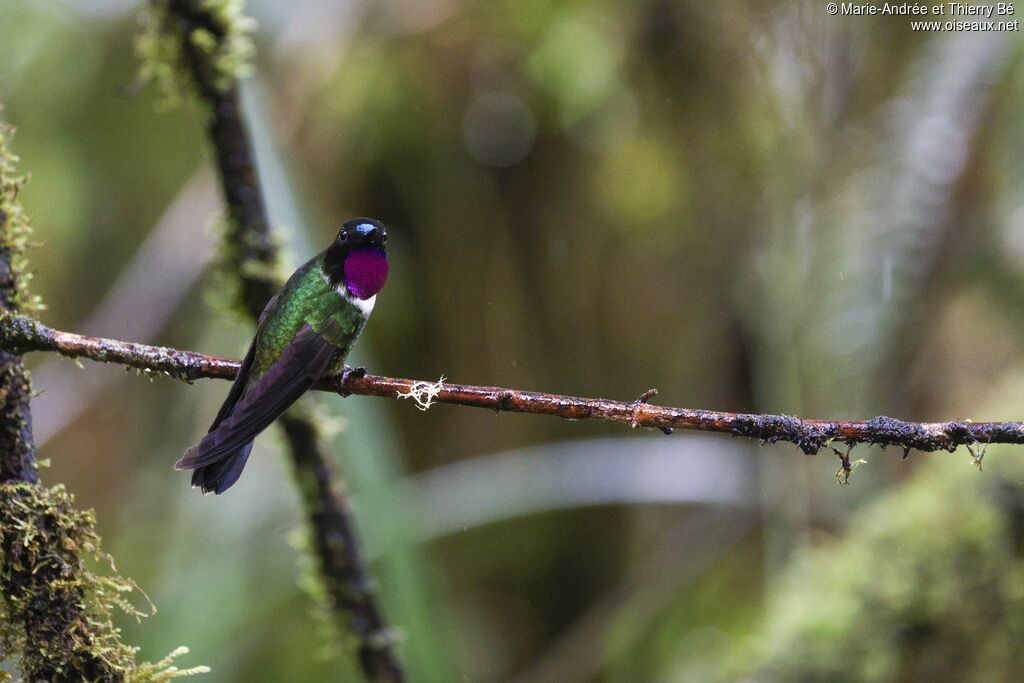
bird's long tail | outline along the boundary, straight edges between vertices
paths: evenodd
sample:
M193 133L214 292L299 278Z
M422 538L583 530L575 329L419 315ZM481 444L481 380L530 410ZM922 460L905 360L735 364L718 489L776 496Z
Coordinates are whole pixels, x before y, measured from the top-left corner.
M225 491L237 481L245 466L254 443L250 441L234 452L209 465L199 467L193 471L191 482L193 487L200 487L203 493L213 492L219 494Z
M252 449L253 439L276 419L318 380L325 375L338 353L338 348L317 333L307 323L283 350L278 360L251 387L246 379L252 366L255 341L243 363L235 382L209 432L174 465L176 469L193 470L192 483L206 492L222 493L237 481ZM325 325L325 332L332 332L329 325Z

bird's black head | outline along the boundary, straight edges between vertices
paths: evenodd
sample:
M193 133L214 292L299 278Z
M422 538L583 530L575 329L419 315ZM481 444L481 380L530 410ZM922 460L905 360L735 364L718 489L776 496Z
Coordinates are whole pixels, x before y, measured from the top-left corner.
M388 274L388 263L386 250L387 234L384 225L377 220L366 218L356 218L345 221L334 242L327 248L324 259L323 270L333 288L338 288L343 282L351 295L361 299L367 299L375 295L383 286Z

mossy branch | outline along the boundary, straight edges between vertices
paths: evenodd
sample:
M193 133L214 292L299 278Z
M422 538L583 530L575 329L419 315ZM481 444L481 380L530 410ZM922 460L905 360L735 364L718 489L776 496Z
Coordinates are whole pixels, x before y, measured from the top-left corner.
M23 180L16 167L18 159L8 148L8 140L13 130L0 121L0 312L8 314L28 312L27 277L24 265L24 254L30 227L18 199ZM29 403L31 396L31 383L18 355L0 351L0 482L37 482L37 475Z
M351 372L344 376L324 380L314 388L339 394L413 399L420 408L442 403L504 411L553 416L571 420L592 420L617 423L633 428L648 427L670 433L677 429L722 433L761 440L766 443L789 442L811 455L835 443L895 446L905 451L952 451L961 446L970 447L976 459L983 455L983 448L991 443L1024 444L1024 422L974 422L969 420L929 423L914 423L883 416L864 421L805 419L781 415L736 413L655 405L648 402L657 392L649 390L633 401L589 398L495 387L454 384L444 381L432 382ZM238 360L167 348L85 336L54 330L30 318L9 316L0 320L0 349L51 351L70 357L117 363L148 373L162 374L187 381L200 378L233 379L240 364ZM845 466L849 458L849 451L838 453Z
M16 661L25 681L160 681L207 671L206 666L180 670L170 664L172 658L188 650L179 649L156 664L135 665L136 649L121 642L119 629L113 623L113 612L119 609L135 617L145 616L124 597L136 588L133 582L116 574L98 575L87 567L86 558L113 562L101 549L92 512L76 510L73 498L62 486L44 487L39 483L31 420L31 381L21 359L21 352L12 346L0 350L0 597L0 661ZM11 130L0 122L0 317L11 322L21 313L39 310L42 305L28 294L24 255L29 227L17 198L22 181L15 168L17 159L6 147ZM0 670L0 681L8 675Z
M224 241L224 265L238 287L239 302L254 322L282 283L276 245L273 239L237 87L238 78L247 68L246 60L251 49L247 36L253 23L241 14L239 0L151 0L150 29L140 44L147 62L144 71L186 81L206 110L208 135L213 148L229 219ZM359 661L366 678L377 683L392 683L405 679L394 644L360 554L360 545L347 503L336 484L331 464L321 445L321 430L316 420L298 406L281 418L303 501L330 611L358 638Z

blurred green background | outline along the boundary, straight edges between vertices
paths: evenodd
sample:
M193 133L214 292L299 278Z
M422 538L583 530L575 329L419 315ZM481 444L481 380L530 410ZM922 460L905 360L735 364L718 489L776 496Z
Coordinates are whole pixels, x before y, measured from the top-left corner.
M1020 33L914 33L905 17L830 17L818 2L337 0L246 3L257 22L255 74L243 87L271 212L294 265L324 246L347 216L374 215L391 228L392 273L354 360L384 374L629 399L654 386L661 404L849 419L889 414L912 420L1024 419L1024 120ZM836 457L694 434L674 435L443 406L420 412L407 402L322 396L314 399L345 422L334 448L389 616L403 633L403 652L416 681L1012 680L1024 648L1024 450L991 448L980 475L965 452L910 456L864 448L851 487L835 485ZM198 106L167 108L153 88L139 89L133 44L142 4L125 0L3 0L0 10L0 101L30 182L21 195L41 246L29 254L49 324L69 330L239 356L252 330L226 310L210 268L220 203ZM224 497L200 497L170 465L207 427L228 386L220 381L185 384L37 355L30 358L40 396L32 404L46 482L64 482L91 508L120 570L143 586L160 611L142 624L125 621L125 636L151 660L184 643L193 651L180 665L209 664L213 681L336 680L356 676L305 596L300 506L273 429L261 437L242 482Z

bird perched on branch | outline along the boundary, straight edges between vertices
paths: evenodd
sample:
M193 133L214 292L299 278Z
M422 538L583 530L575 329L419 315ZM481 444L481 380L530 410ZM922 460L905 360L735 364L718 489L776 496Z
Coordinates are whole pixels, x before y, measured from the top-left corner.
M386 231L381 222L363 217L346 221L331 245L299 268L268 303L260 317L257 330L233 384L208 433L175 464L176 469L193 470L192 483L206 493L220 494L237 482L253 446L253 439L321 378L343 371L345 358L364 327L387 276Z

